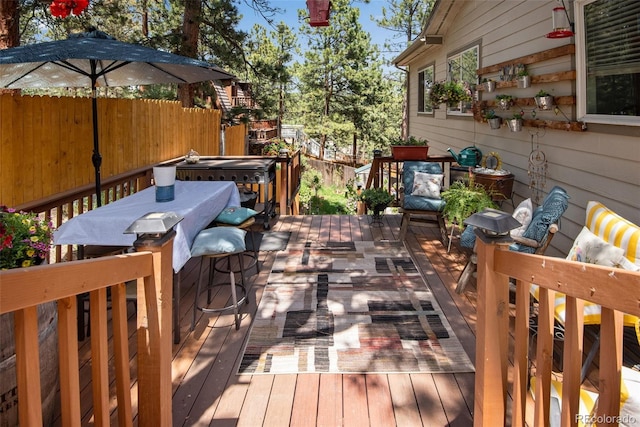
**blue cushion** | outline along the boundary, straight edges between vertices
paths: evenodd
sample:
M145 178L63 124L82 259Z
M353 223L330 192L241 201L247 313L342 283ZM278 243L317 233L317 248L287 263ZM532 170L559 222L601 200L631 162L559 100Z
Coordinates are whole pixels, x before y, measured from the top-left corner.
M224 223L225 224L238 225L242 223L253 216L257 215L256 211L252 209L244 207L228 207L223 210L215 219L216 222Z
M246 250L245 239L246 231L233 227L213 227L201 231L196 237L191 249L191 256L194 257L224 253L242 252Z
M444 208L445 202L443 199L435 199L419 196L414 196L410 194L405 194L404 199L403 208L413 210L440 211Z
M414 186L414 172L420 172L432 174L443 174L442 169L439 163L434 162L418 161L405 161L403 167L403 180L405 192L405 195L411 192Z
M476 236L474 230L475 227L471 226L467 226L461 234L460 237L460 244L462 247L469 248L473 248L475 244Z
M558 223L568 206L568 201L569 197L565 190L560 187L555 186L544 199L542 205L537 208L534 212L531 222L521 237L532 239L541 244L547 236L550 224ZM515 243L510 246L510 250L528 253L534 253L537 249Z

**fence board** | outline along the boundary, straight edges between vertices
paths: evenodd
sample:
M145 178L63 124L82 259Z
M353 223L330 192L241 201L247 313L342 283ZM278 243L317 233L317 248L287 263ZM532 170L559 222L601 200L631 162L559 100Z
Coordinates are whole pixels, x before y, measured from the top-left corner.
M84 97L25 96L9 93L0 96L0 204L11 206L19 205L94 183L94 173L91 158L93 146L91 99ZM219 156L220 127L220 110L183 108L179 102L169 101L98 98L99 143L103 158L102 179L185 155L192 147L202 155ZM245 124L226 129L226 144L244 147Z

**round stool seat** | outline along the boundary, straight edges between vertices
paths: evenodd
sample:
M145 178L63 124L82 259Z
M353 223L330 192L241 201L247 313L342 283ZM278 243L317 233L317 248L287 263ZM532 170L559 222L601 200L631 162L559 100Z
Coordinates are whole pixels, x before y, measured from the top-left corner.
M191 252L193 257L201 257L201 266L196 288L191 329L194 330L197 311L205 313L215 313L233 309L234 313L236 330L239 329L240 319L239 309L243 303L247 302L247 291L245 284L243 261L243 255L246 250L245 237L247 232L235 227L215 227L202 230L194 241ZM211 290L216 287L229 285L231 289L232 302L226 306L213 308L199 305L198 300L201 292L202 278L206 265L205 258L210 260L209 279L206 285L208 295L207 305L211 304ZM213 284L216 260L225 258L229 259L234 255L239 258L241 281L236 284L235 272L229 271L230 283ZM240 298L238 298L238 289L240 289Z
M249 238L251 242L252 247L251 254L248 249L244 254L246 256L250 258L250 263L244 267L248 270L256 266L256 273L260 272L258 248L255 240L254 233L250 232L252 227L256 224L255 217L252 216L241 223L237 225L229 224L229 223L214 221L216 226L225 227L236 227L245 230L249 230L248 232ZM227 273L229 272L228 268L226 269L219 268L217 271Z

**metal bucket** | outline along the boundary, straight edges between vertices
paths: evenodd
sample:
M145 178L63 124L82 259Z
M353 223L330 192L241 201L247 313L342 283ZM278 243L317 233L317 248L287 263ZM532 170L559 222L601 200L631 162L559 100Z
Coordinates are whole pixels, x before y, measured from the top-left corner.
M59 388L58 343L57 326L58 322L56 301L38 305L38 333L39 339L41 394L44 425L51 425L58 405L57 392ZM0 427L10 427L18 425L18 400L15 362L16 364L13 313L0 315Z

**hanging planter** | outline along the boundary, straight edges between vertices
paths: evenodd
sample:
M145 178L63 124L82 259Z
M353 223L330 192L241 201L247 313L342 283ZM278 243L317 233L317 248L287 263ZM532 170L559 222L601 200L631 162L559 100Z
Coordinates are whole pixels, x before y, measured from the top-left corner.
M511 132L518 132L522 131L522 115L518 114L514 114L513 118L507 120L507 124Z
M537 107L542 110L550 110L553 108L554 100L552 96L542 89L534 98Z
M511 108L513 101L513 97L510 95L497 95L496 97L496 101L501 110L507 110Z
M487 80L482 82L484 90L490 93L495 91L496 87L496 82L492 80Z
M329 17L331 4L329 0L306 0L306 3L309 10L309 22L310 26L315 27L321 27L329 25Z
M527 75L517 76L517 87L520 88L529 88L531 85L531 76Z
M490 125L490 128L496 130L496 129L500 129L502 122L502 118L498 116L495 115L495 111L493 110L488 110L484 115L484 117L489 125Z

